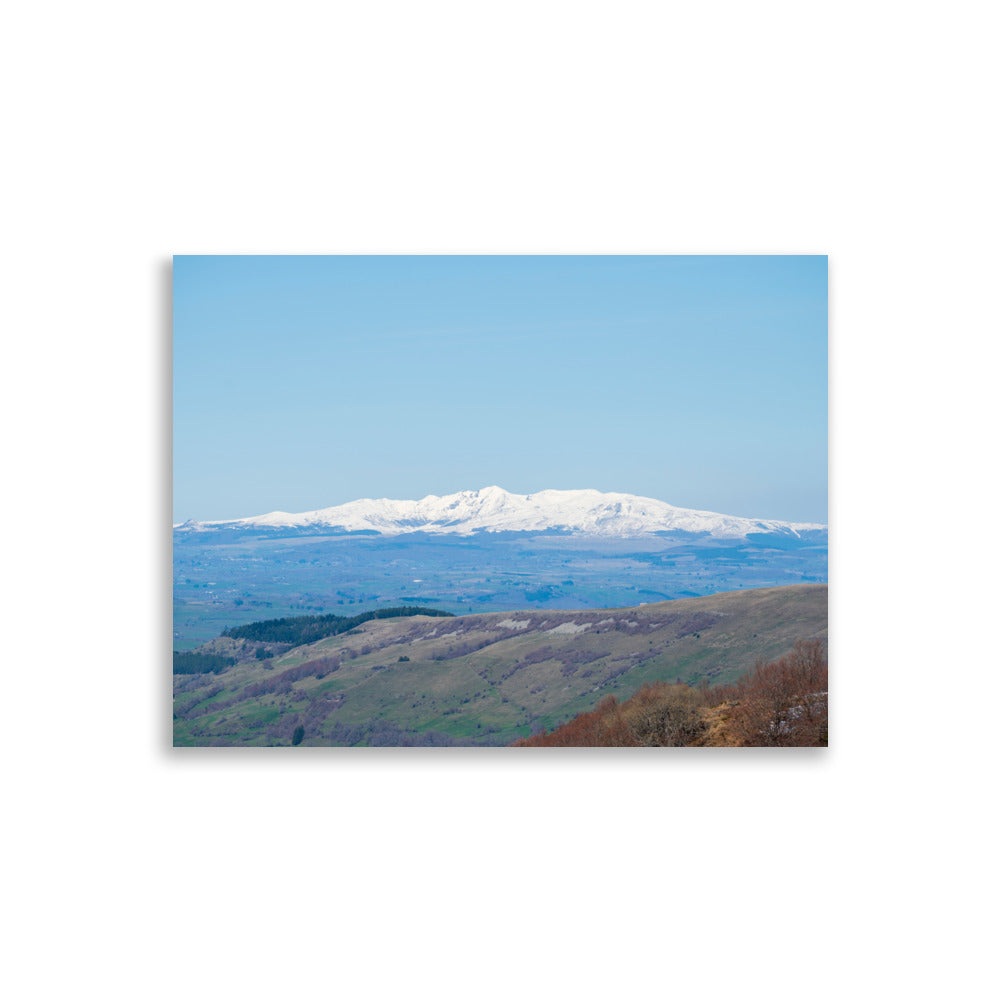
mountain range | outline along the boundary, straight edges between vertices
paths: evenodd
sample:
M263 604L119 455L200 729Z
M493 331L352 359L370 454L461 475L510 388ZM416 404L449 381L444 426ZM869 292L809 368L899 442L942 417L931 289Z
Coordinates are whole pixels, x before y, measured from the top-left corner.
M510 493L495 485L481 489L442 496L431 495L419 500L361 499L340 505L296 514L279 511L238 519L218 521L187 521L173 526L182 533L232 529L272 529L376 534L390 536L415 533L468 536L483 533L557 533L621 539L680 533L719 539L737 539L759 534L783 535L794 538L813 537L826 533L826 525L742 517L678 507L659 500L627 494L592 490L547 490L525 495Z

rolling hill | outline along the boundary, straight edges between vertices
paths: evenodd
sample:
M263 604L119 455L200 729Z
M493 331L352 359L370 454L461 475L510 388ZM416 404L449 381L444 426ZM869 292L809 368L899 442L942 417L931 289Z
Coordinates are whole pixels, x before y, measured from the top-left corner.
M412 616L369 620L349 631L297 647L225 635L203 645L198 651L236 661L221 672L175 676L174 741L176 746L323 746L504 745L542 729L550 729L593 707L609 693L626 699L648 681L727 683L761 660L784 655L798 639L825 639L827 627L827 586L821 584L736 591L625 608L578 611L536 610L442 617Z

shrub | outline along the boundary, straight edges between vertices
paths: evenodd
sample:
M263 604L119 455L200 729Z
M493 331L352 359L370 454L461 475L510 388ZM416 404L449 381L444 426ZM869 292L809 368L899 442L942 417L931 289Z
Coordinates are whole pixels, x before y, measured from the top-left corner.
M220 673L237 662L234 657L203 653L173 651L173 674L179 674Z
M790 653L771 663L759 662L733 684L711 689L703 680L696 688L682 683L659 682L645 685L624 704L609 694L592 711L583 713L549 733L543 730L513 744L519 746L824 746L828 743L828 668L826 646L820 641L798 641Z

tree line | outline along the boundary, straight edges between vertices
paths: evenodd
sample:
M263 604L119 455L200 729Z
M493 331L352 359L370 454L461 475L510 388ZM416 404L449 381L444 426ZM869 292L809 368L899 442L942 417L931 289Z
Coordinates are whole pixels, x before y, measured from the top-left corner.
M454 617L452 613L437 609L411 606L402 606L375 610L348 617L333 614L290 617L258 621L224 630L221 636L263 642L302 644L309 643L348 631L370 620L419 615L438 617Z

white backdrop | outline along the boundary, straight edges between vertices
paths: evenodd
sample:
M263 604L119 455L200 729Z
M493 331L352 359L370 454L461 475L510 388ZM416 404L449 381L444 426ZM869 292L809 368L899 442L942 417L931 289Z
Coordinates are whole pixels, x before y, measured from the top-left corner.
M994 616L993 500L996 218L990 84L996 84L987 5L765 2L653 3L201 3L26 5L8 15L0 67L8 100L4 188L5 670L7 971L15 997L610 996L981 996L996 878L990 748L997 654L982 636ZM188 252L485 252L805 252L830 254L833 748L817 753L210 752L169 750L170 418L169 254Z

